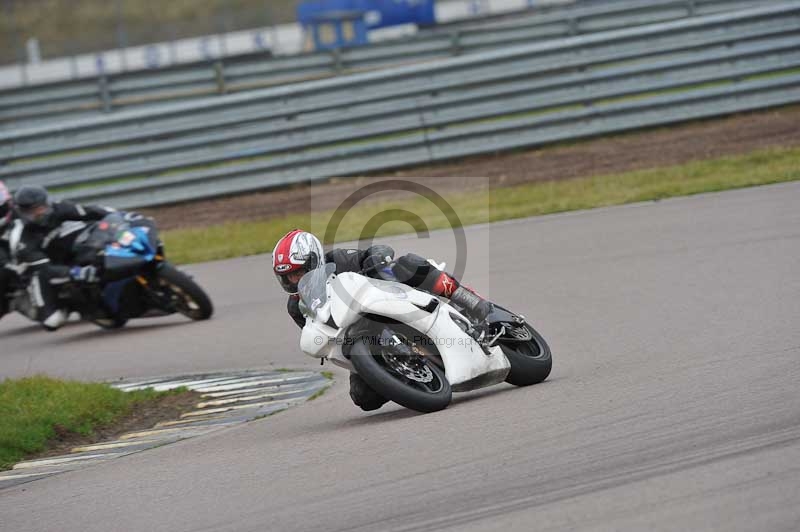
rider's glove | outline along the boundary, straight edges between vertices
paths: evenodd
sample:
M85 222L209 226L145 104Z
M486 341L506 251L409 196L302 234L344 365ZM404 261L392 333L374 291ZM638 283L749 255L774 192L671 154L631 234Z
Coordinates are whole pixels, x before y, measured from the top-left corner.
M398 280L392 269L390 265L384 265L379 268L377 276L380 279L387 281L398 281Z
M99 280L97 268L91 265L82 267L78 266L75 266L70 269L70 275L73 280L82 282L91 283L95 282Z

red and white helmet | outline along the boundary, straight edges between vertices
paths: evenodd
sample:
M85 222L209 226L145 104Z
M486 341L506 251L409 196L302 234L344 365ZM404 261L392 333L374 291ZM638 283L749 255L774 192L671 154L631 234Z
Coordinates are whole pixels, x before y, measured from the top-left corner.
M13 207L12 196L5 184L0 180L0 228L6 226L10 221L12 217Z
M321 242L312 234L296 228L288 233L278 241L273 251L273 260L272 264L273 270L279 282L286 292L293 294L297 293L297 284L299 280L298 272L304 273L312 270L324 263L324 252Z

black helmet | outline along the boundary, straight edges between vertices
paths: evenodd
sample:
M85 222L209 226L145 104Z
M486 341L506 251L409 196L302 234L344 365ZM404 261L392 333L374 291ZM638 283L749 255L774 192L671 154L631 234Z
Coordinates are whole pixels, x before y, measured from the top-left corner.
M45 225L53 210L48 193L43 187L37 186L23 186L17 190L14 196L14 207L19 217L27 223L31 223Z

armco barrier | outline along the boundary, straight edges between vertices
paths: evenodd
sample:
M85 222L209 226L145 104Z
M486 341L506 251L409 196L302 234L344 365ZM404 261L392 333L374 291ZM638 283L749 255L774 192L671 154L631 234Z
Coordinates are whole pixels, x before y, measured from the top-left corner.
M26 87L0 91L0 130L10 131L22 127L114 112L249 90L455 56L478 53L557 38L587 34L768 4L771 0L628 0L609 2L580 2L499 22L477 23L428 31L412 38L376 44L364 47L284 57L256 54L175 67Z
M150 206L286 185L291 183L449 159L457 157L779 105L800 101L800 2L785 2L777 5L535 44L425 64L228 96L199 103L181 103L154 110L143 110L0 135L0 177L13 187L27 182L49 186L65 197L129 207Z

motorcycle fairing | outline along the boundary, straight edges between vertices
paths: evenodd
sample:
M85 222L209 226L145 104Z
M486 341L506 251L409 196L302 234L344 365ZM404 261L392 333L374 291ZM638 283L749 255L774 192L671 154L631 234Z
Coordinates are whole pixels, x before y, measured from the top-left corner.
M434 307L430 304L436 297L399 283L372 279L352 272L346 272L328 279L328 298L331 308L330 313L339 329L338 331L309 318L301 338L301 346L304 352L311 354L306 348L316 352L316 356L334 356L341 352L341 345L317 347L319 343L328 344L327 338L335 338L366 314L380 315L406 324L418 331L433 342L444 363L446 375L454 391L466 391L502 382L510 370L510 363L499 347L485 349L456 323L453 317L469 322L456 309L448 304L439 304L432 313L422 309Z
M115 315L120 313L120 300L123 292L128 283L132 282L132 279L124 279L119 281L115 281L107 284L103 287L102 298L105 305L110 312Z
M336 324L341 328L345 328L353 324L365 314L375 314L393 318L414 328L426 335L434 323L436 315L422 310L431 304L433 296L399 283L374 279L350 272L345 272L334 277L330 283L330 289L339 297L330 297L331 305L331 314Z
M118 233L114 241L106 246L104 255L104 265L107 277L111 279L118 279L133 275L155 259L157 251L151 239L149 227L129 227Z
M150 263L155 257L157 251L150 238L150 231L148 227L130 227L121 232L116 236L115 241L106 246L105 256L126 258L135 257L141 257Z

